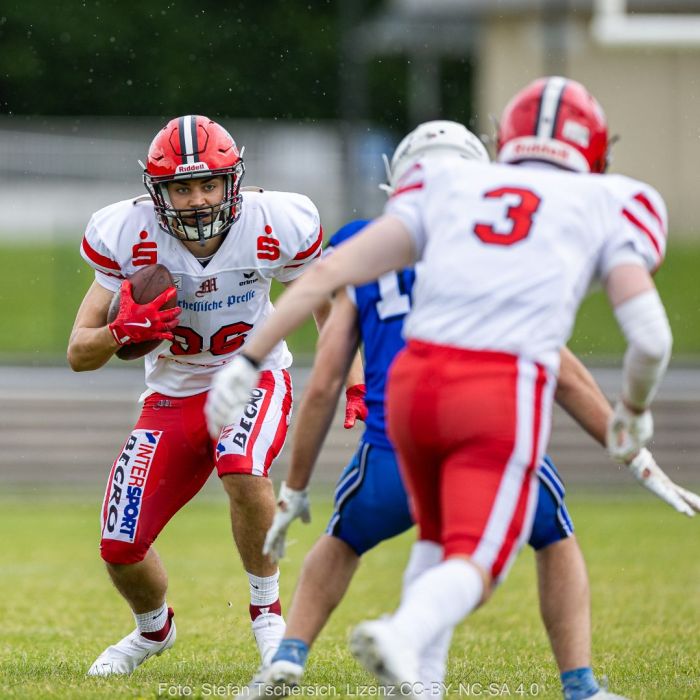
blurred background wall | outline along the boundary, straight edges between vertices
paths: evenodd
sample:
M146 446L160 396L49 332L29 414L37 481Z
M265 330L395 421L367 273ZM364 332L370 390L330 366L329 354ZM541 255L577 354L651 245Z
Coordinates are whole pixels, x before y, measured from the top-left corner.
M11 367L0 374L0 443L6 447L2 468L11 480L32 461L39 475L47 466L27 447L34 442L45 455L45 444L31 438L37 429L76 430L67 407L75 399L101 425L105 414L90 408L101 396L100 372L69 380L84 389L77 398L62 388L65 348L75 312L93 276L77 252L90 213L114 201L143 193L140 166L154 133L174 115L200 112L223 123L245 151L246 184L302 192L316 201L328 236L348 218L374 216L382 209L383 153L390 154L400 138L420 121L438 118L458 120L488 138L494 135L493 121L514 91L542 74L561 74L583 81L606 109L612 133L622 137L614 147L612 170L647 180L659 189L670 208L671 235L667 260L656 277L675 333L674 364L696 367L700 358L700 226L695 212L700 185L700 0L308 0L304 3L270 0L255 2L142 3L135 0L87 0L52 7L42 0L3 0L0 14L0 360ZM691 375L679 374L663 399L668 401L666 447L687 476L695 469L700 401ZM618 364L624 343L600 294L585 303L571 344L589 365ZM89 432L102 457L89 453L82 465L108 463L115 441L93 426ZM574 436L564 462L587 461L591 446L577 428L558 433ZM294 352L308 357L314 349L315 330L308 328L292 338ZM58 374L30 373L33 365L58 365ZM62 465L80 464L80 458L61 450ZM355 438L335 435L348 450ZM75 443L75 433L65 434L66 445ZM122 371L124 363L113 361L110 369ZM601 452L599 467L608 467Z
M390 154L401 135L417 123L432 118L453 118L488 136L493 134L492 120L517 89L541 74L563 74L583 81L605 106L612 133L622 137L613 150L613 170L632 174L655 185L667 199L674 236L700 237L694 199L700 183L696 165L700 160L700 4L695 0L364 0L309 1L302 7L275 0L254 4L203 2L194 7L87 0L58 11L37 0L7 1L0 17L0 211L0 239L5 241L77 236L94 209L142 191L138 159L143 159L152 136L168 118L181 113L202 113L222 121L246 150L247 183L306 192L317 202L328 231L352 215L375 215L383 201L375 186L383 179L382 152ZM40 195L40 206L26 207Z
M4 212L0 225L0 241L6 244L55 241L79 241L92 212L115 201L145 194L139 161L144 161L152 137L164 124L163 119L138 117L30 117L19 118L0 117L0 211ZM311 197L322 213L324 226L330 231L338 227L346 213L342 138L336 123L296 124L264 120L256 121L218 119L234 136L239 148L245 147L244 157L246 168L243 185L260 185L268 189L299 191ZM366 176L357 179L357 186L368 211L380 211L383 197L377 186L383 176L382 151L391 152L394 144L385 136L380 139L365 139L357 144L357 154Z

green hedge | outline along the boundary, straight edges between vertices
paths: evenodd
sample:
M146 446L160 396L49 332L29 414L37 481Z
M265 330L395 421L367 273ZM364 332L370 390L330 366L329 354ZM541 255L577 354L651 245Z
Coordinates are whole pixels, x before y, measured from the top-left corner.
M93 278L92 272L79 256L77 245L58 244L38 246L13 245L1 247L0 305L2 309L3 331L0 335L0 359L7 361L36 362L61 361L75 314L81 299ZM677 359L700 358L700 244L677 243L669 250L666 262L657 275L657 283L665 303L674 332L674 354ZM571 346L580 356L600 358L619 355L625 345L607 303L599 291L586 300L579 315ZM308 323L289 340L293 351L304 354L313 353L316 332L313 323Z

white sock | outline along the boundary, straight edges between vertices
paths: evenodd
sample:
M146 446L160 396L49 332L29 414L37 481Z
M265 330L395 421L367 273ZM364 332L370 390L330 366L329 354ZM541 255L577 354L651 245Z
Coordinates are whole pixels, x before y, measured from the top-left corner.
M462 559L454 559L446 560L432 567L412 582L405 591L401 604L389 623L399 638L413 641L413 645L421 657L428 645L441 634L452 629L478 605L483 592L483 581L480 573L474 565Z
M133 612L137 627L140 633L147 633L160 631L166 624L168 617L168 609L167 604L165 601L160 608L149 612L137 614Z
M421 540L414 543L411 550L410 556L403 575L402 598L409 587L418 577L434 566L438 565L442 561L443 551L443 547L438 543L426 540Z
M437 698L443 695L446 671L447 657L452 636L452 629L447 629L442 632L427 645L420 657L419 677L425 691L425 695ZM415 543L412 548L409 562L404 572L402 598L411 584L429 569L437 565L442 561L443 549L441 545L431 541L423 540Z
M251 604L257 606L266 606L276 602L279 598L279 569L274 575L267 577L260 577L247 572L250 585L250 590Z

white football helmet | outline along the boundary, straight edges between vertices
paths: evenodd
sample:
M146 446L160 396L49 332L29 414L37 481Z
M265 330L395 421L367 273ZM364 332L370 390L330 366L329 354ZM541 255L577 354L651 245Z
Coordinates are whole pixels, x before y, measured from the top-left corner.
M487 162L491 161L484 145L479 138L460 123L446 120L435 120L422 123L402 139L392 156L391 163L384 157L388 183L381 188L390 194L394 191L396 184L417 159L427 154L455 153L466 159Z

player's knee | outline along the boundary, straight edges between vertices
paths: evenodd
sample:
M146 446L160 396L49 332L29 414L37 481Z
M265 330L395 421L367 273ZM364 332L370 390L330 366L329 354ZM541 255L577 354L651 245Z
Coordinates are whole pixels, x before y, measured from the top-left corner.
M102 539L100 546L100 551L101 557L106 563L115 565L132 564L142 561L145 557L150 547L150 542L137 540L132 543L114 540L110 540Z
M228 495L232 508L245 512L250 509L259 510L261 504L271 504L274 509L274 491L270 480L256 475L246 474L227 474L222 477L222 483Z

